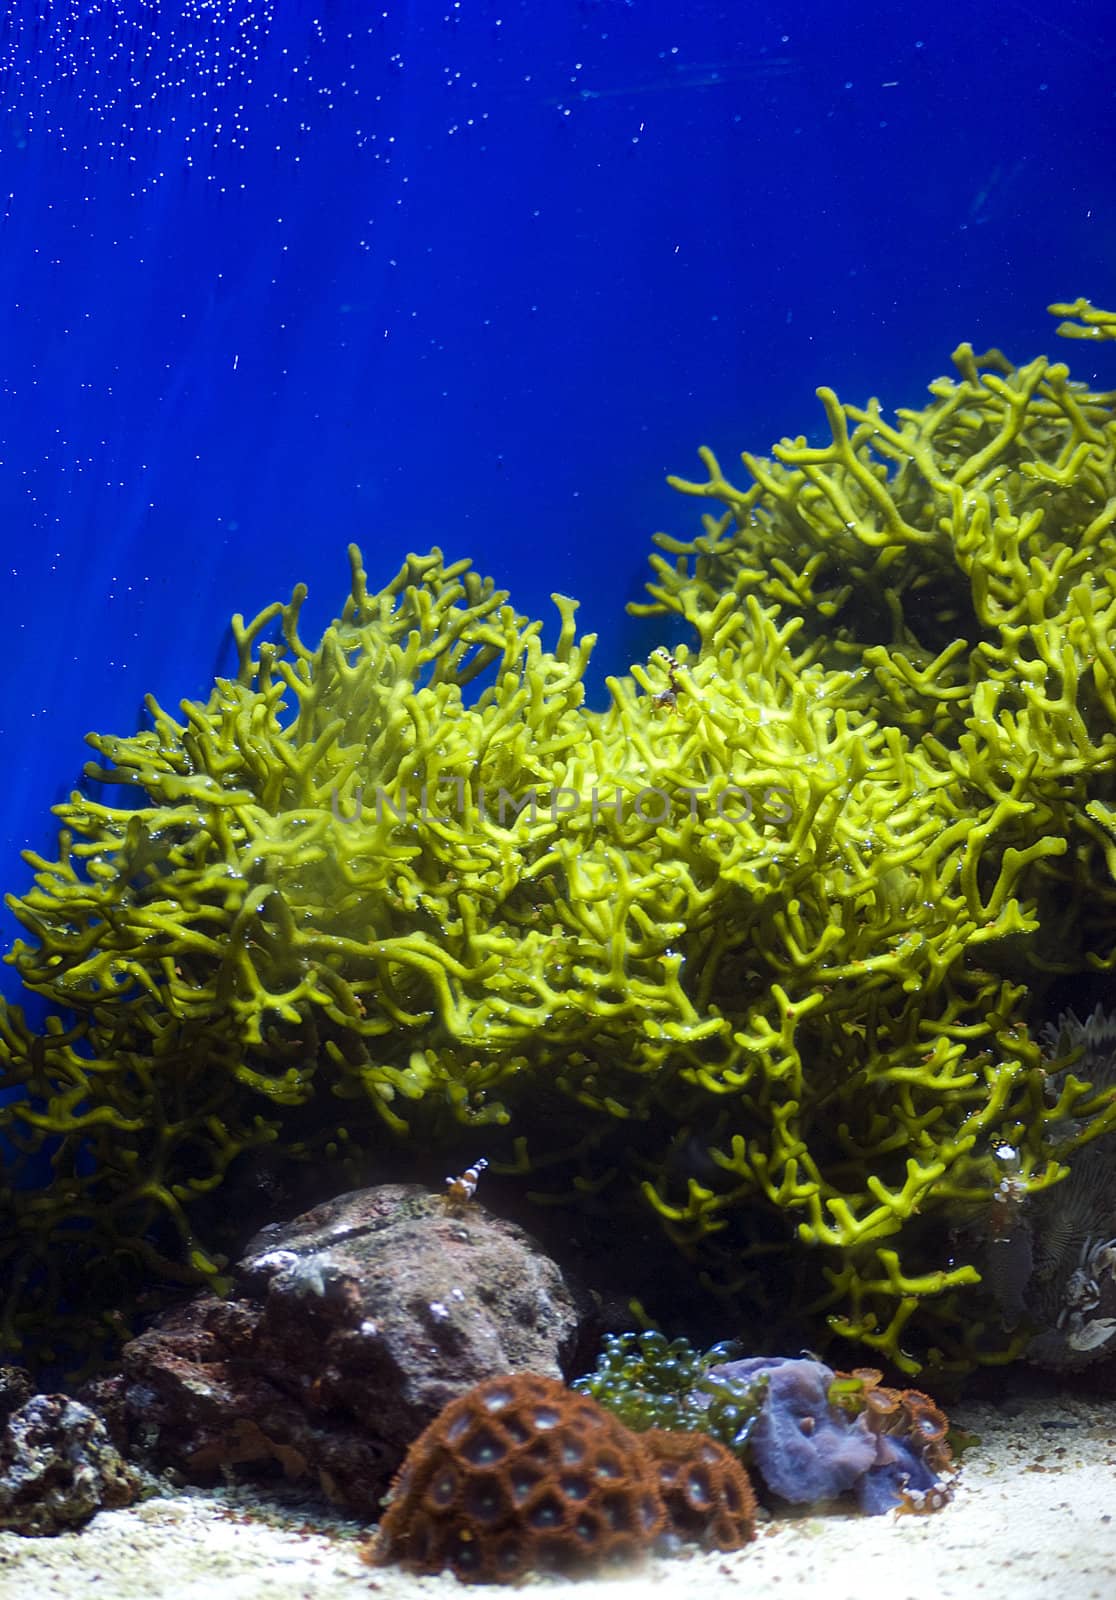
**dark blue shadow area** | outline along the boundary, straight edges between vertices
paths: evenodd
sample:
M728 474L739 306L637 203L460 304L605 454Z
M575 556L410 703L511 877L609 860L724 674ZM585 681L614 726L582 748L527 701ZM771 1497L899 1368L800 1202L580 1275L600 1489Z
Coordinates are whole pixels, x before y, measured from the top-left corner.
M821 425L814 387L829 383L849 399L915 405L963 338L1025 360L1054 343L1047 302L1084 294L1111 304L1116 241L1114 14L1082 0L1046 12L1015 5L878 8L554 0L386 5L109 0L98 6L13 0L0 31L0 293L6 325L0 381L0 572L7 640L0 719L3 796L0 873L5 888L27 883L20 848L52 849L48 808L80 778L86 730L133 730L148 691L172 706L228 668L227 619L310 584L304 636L336 614L345 596L347 541L361 543L372 584L389 579L409 549L468 555L556 633L551 591L580 596L583 626L600 634L596 683L661 640L622 609L639 591L653 531L693 532L696 510L663 486L666 472L697 473L696 446L709 442L725 460ZM1086 380L1097 357L1080 344L1063 352Z

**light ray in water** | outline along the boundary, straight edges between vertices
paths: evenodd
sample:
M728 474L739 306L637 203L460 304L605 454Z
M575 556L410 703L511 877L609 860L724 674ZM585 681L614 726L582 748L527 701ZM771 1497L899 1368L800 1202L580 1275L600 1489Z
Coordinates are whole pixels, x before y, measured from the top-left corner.
M577 101L586 102L607 99L629 98L757 83L794 74L798 69L795 59L787 56L754 59L748 62L696 63L678 63L670 74L645 81L599 88L587 87L572 88L566 95L546 100L547 105L561 107Z

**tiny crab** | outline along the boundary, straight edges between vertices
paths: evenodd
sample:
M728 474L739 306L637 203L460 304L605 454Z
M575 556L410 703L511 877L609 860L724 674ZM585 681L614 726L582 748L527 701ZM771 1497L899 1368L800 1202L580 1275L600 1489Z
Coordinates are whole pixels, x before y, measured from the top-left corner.
M1116 1317L1091 1317L1087 1314L1096 1311L1102 1300L1105 1276L1116 1280L1116 1239L1102 1241L1089 1237L1083 1243L1078 1266L1068 1279L1064 1293L1064 1304L1057 1320L1057 1328L1065 1330L1068 1344L1074 1350L1082 1352L1100 1348L1109 1342L1116 1333Z
M900 1500L894 1509L896 1516L904 1514L925 1515L937 1513L953 1501L958 1475L956 1471L951 1475L923 1490L911 1489L907 1483L899 1490Z
M457 1203L467 1202L473 1198L482 1172L488 1167L488 1160L482 1157L458 1176L446 1178L447 1189L444 1197L448 1202Z

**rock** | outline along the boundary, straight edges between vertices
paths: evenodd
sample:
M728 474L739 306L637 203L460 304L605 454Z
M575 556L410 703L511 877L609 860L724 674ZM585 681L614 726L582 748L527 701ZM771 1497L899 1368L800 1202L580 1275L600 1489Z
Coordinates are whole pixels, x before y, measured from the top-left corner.
M95 1386L117 1432L141 1461L156 1468L174 1468L190 1481L211 1482L229 1468L269 1469L293 1480L309 1478L338 1501L363 1513L374 1512L385 1476L390 1474L395 1456L374 1434L341 1413L330 1413L283 1387L306 1375L270 1371L253 1349L266 1318L260 1304L202 1295L162 1317L154 1327L124 1347L124 1374ZM319 1350L309 1341L303 1351L306 1369L312 1369Z
M985 1273L1010 1327L1022 1319L1033 1331L1024 1359L1051 1372L1069 1373L1109 1362L1116 1371L1116 1134L1108 1131L1071 1156L1067 1178L1026 1200L1025 1210L1013 1191L1009 1174L997 1193L1006 1192L1010 1204L999 1218L999 1235L986 1246L990 1264L1007 1256L1012 1264L1004 1295L1004 1273ZM1106 1014L1100 1004L1083 1023L1071 1010L1044 1031L1044 1042L1056 1057L1076 1052L1072 1072L1079 1080L1091 1082L1095 1093L1116 1087L1116 1013ZM1079 1131L1080 1125L1072 1119L1052 1130L1062 1139ZM1052 1074L1055 1093L1064 1069Z
M254 1463L317 1482L337 1503L360 1514L376 1514L381 1495L411 1442L453 1397L488 1377L518 1371L559 1377L573 1368L595 1330L593 1305L518 1226L490 1215L474 1201L455 1205L414 1185L386 1185L341 1196L290 1222L263 1229L235 1270L233 1299L201 1295L125 1346L123 1375L98 1388L142 1458L204 1482L226 1467Z
M63 1394L35 1395L9 1414L0 1435L0 1528L33 1535L52 1534L86 1523L99 1509L126 1506L136 1498L139 1484L118 1453L101 1419L85 1405Z
M21 1407L32 1395L33 1387L30 1375L25 1369L14 1366L1 1366L0 1371L0 1420L7 1418L14 1411Z

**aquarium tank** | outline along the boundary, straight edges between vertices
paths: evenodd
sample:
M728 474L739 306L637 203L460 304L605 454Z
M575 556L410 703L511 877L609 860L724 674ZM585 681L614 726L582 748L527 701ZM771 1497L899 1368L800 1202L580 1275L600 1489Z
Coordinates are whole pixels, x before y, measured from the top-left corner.
M10 652L2 674L0 1348L33 1371L91 1371L168 1307L202 1288L222 1296L253 1232L341 1192L388 1181L444 1186L518 1221L624 1312L611 1328L878 1364L903 1377L1029 1360L1062 1372L1116 1355L1116 184L1112 17L1102 5L861 7L626 0L101 0L13 0L0 23L0 587Z

